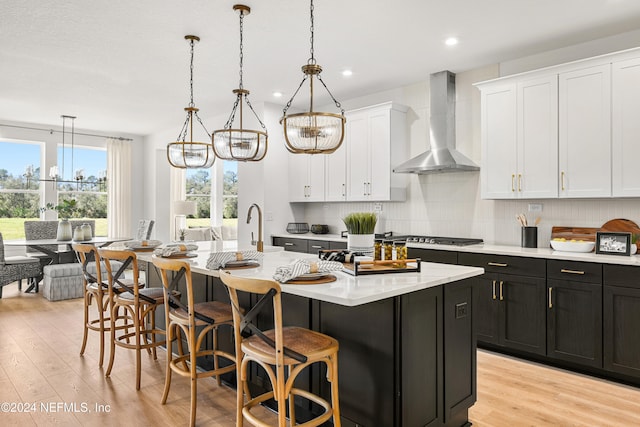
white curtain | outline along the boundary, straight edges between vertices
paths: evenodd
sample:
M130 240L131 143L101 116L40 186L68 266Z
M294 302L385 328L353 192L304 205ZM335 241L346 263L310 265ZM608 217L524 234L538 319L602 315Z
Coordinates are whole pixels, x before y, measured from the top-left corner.
M175 224L176 213L174 211L174 201L186 200L186 173L185 169L170 167L170 210L171 214L170 229L170 235L174 239L176 235Z
M131 237L132 233L131 221L132 199L132 181L131 183L132 152L130 142L116 139L107 138L107 174L108 196L107 212L108 224L107 232L109 236L116 237Z

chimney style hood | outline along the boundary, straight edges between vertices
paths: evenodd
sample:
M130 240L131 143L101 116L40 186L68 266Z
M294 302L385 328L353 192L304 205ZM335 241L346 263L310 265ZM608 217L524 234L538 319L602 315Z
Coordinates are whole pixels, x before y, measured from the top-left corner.
M431 149L413 158L394 168L394 173L413 173L420 174L467 171L479 171L479 166L455 149L455 74L448 71L442 71L430 75L430 137Z

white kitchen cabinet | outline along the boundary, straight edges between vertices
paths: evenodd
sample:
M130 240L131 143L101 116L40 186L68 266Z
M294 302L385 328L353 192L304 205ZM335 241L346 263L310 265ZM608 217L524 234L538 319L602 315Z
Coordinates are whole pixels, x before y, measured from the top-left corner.
M527 79L523 81L513 80L481 87L481 108L483 163L481 170L482 176L482 198L490 199L541 198L557 197L558 140L557 97L557 74Z
M611 64L604 64L559 74L559 161L560 183L559 196L575 198L611 196Z
M347 179L346 170L346 141L343 141L340 147L334 152L326 156L325 163L325 201L346 201L346 183ZM347 139L345 135L345 140Z
M612 191L613 197L640 197L640 181L638 177L640 153L640 144L638 140L640 135L640 121L638 117L640 110L640 58L613 63L612 76Z
M385 103L374 106L351 111L347 113L347 124L345 141L346 149L346 201L401 201L406 200L406 175L392 173L392 167L408 159L406 123L406 108L392 103Z
M325 154L289 154L289 202L302 202L325 201Z

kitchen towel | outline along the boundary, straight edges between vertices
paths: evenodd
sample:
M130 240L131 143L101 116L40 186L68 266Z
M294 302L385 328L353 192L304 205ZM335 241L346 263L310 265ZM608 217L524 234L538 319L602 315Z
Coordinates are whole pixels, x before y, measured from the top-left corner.
M158 256L164 257L168 257L173 255L185 253L192 251L198 250L198 245L194 244L169 244L164 247L155 249L153 253Z
M206 267L211 270L216 270L222 267L224 268L229 261L248 261L252 260L261 262L263 256L262 252L251 250L247 251L215 252L211 253L207 261Z
M321 261L323 260L316 261L308 259L296 259L290 264L276 268L273 278L277 281L283 283L300 276L304 274L315 273L329 273L335 271L341 271L343 267L342 263L333 261Z

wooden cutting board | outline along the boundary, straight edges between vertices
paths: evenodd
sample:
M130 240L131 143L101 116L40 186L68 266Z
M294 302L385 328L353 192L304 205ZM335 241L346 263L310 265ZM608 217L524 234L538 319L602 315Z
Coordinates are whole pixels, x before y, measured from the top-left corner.
M551 238L552 240L556 238L564 238L567 240L576 240L591 241L595 242L596 232L601 230L598 228L581 227L561 226L552 226Z
M601 227L599 231L622 232L628 232L634 234L640 234L640 229L636 223L630 220L626 219L615 219L608 221Z

